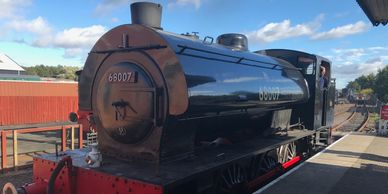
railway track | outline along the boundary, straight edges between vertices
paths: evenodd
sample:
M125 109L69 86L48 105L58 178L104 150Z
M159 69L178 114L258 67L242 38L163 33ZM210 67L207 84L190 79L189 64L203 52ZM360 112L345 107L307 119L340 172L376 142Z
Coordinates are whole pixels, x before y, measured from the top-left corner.
M343 104L339 105L336 105L335 110L335 116L342 115L342 114L352 112L352 110L354 106L353 104Z
M366 126L369 120L369 114L366 108L360 107L356 107L350 116L345 120L333 128L333 132L338 133L346 133L359 131L363 131L363 130Z
M337 131L344 125L350 121L355 116L356 112L356 111L353 110L350 114L349 116L348 116L344 119L338 123L336 124L335 122L333 128L332 127L332 131ZM334 117L343 117L346 115L342 115L346 112L342 112L338 114Z

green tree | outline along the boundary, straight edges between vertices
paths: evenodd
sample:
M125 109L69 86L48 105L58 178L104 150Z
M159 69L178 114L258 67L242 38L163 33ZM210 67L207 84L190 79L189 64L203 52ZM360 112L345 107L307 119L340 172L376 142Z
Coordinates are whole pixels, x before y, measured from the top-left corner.
M48 77L62 79L66 79L75 80L76 76L75 75L76 70L77 71L81 69L79 67L67 66L58 65L56 66L47 66L40 64L42 65L38 65L30 67L24 67L25 70L28 75L36 75L42 77Z
M388 101L388 66L385 66L385 68L379 70L377 74L376 75L376 79L375 84L373 88L377 95L379 99L387 103Z
M363 95L372 95L374 93L373 89L369 88L365 88L367 89L362 89L359 93Z
M346 88L356 90L354 91L358 91L362 88L361 87L357 81L351 81L347 84Z
M366 76L363 76L365 75L359 77L353 81L349 82L346 87L348 89L352 89L358 93L369 95L373 93L374 92L380 100L386 103L388 103L388 66L383 67L385 68L379 70L376 75L374 74L370 74Z
M373 88L372 87L374 86L376 77L375 76L374 74L370 74L366 76L363 75L355 80L359 85L361 89Z

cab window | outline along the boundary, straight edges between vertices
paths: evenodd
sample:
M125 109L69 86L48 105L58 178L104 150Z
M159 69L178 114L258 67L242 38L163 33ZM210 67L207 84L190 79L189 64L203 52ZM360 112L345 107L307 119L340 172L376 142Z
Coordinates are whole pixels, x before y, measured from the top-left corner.
M315 75L316 72L315 71L316 68L315 67L316 65L315 60L311 59L312 58L302 57L298 57L298 64L300 68L301 66L302 72L306 75Z

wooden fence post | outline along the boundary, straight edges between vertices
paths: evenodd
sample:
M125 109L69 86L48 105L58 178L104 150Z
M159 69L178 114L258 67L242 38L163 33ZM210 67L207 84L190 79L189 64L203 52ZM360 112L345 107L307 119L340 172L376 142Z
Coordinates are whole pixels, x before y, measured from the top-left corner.
M79 128L79 138L78 136L79 143L78 141L79 145L79 148L82 149L83 147L83 127L80 123Z
M17 134L17 130L13 130L13 158L14 156L13 164L15 168L15 170L18 165L18 145Z
M67 140L66 137L66 127L64 126L62 126L62 136L61 141L62 147L62 151L66 151Z
M74 132L74 126L72 126L71 129L71 150L74 150L74 134L75 130Z
M7 145L6 140L6 133L5 131L1 131L1 154L2 152L1 159L1 168L3 171L6 167L7 169L7 153L6 149Z

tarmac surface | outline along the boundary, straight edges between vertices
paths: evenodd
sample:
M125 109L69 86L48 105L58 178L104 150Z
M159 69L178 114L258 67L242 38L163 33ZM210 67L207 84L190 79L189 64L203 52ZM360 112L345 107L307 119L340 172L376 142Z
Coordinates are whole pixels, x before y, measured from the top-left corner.
M16 171L12 171L2 174L0 172L0 192L6 182L7 183L10 182L16 186L16 187L20 187L27 183L31 183L33 178L32 175L32 169L31 167L26 169Z
M378 194L388 193L388 138L368 135L354 134L350 134L345 136L319 154L311 158L301 165L280 177L261 189L255 192L255 194L261 193L264 194L278 194L282 193L303 194L315 194L368 193Z

